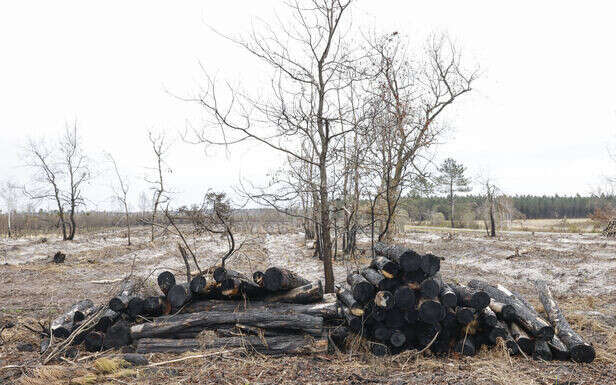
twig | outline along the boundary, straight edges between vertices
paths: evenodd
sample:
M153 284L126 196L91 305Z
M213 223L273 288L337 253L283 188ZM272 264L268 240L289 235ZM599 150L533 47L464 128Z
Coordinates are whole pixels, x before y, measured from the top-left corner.
M163 365L182 361L190 359L203 358L204 358L220 354L229 353L241 350L244 350L241 348L237 348L235 349L228 350L221 352L217 352L206 354L197 355L185 357L180 358L161 362L150 364L145 367L151 367Z
M106 280L98 280L90 281L90 283L95 284L111 284L119 282L120 282L125 279L123 278L116 278L118 279Z
M190 266L188 261L186 252L185 250L180 243L178 243L178 247L181 255L184 261L186 269L187 282L190 283L191 279L191 271Z
M169 214L167 209L165 209L165 214L167 218L176 231L178 235L179 235L186 247L190 253L196 266L200 273L200 275L203 275L201 268L200 268L195 255L192 251L181 231L179 229Z

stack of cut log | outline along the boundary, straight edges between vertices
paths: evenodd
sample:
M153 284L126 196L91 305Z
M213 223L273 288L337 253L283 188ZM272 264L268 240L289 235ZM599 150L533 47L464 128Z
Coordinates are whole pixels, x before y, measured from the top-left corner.
M375 256L369 266L355 271L347 276L347 285L337 285L337 293L347 325L354 333L364 336L374 354L379 355L398 352L405 349L428 349L437 354L452 352L470 356L474 355L481 346L495 346L501 339L511 355L523 353L538 359L572 359L578 362L591 362L595 356L594 349L572 330L564 318L545 283L537 283L541 299L551 324L544 320L526 299L500 286L493 286L483 281L473 280L466 286L445 282L439 272L441 259L431 254L422 255L407 248L379 243L374 245Z
M105 307L97 307L89 300L80 301L50 324L53 337L72 338L73 344L83 343L88 352L133 345L139 353L180 352L205 348L240 347L266 354L294 354L325 351L334 344L343 350L348 335L358 334L376 356L394 353L407 349L430 350L436 354L456 353L471 356L482 346L494 346L502 342L511 355L524 354L539 359L571 359L577 362L592 362L596 352L568 324L545 282L537 282L537 289L549 323L523 297L499 285L495 286L473 279L465 286L443 280L440 271L441 258L431 254L420 254L408 248L378 243L374 247L375 255L369 265L348 275L345 284L336 285L336 293L324 295L321 281L311 282L288 269L272 267L263 272L258 271L249 276L227 268L219 267L179 284L174 274L165 270L156 277L162 295L147 297L138 296L134 283L127 281Z
M160 296L142 297L135 294L135 285L130 282L125 283L118 294L110 299L107 309L101 312L93 326L82 333L73 343L83 343L88 352L134 344L138 353L168 352L181 352L203 348L242 347L266 354L292 354L327 351L328 341L324 326L341 320L335 295L324 295L321 281L311 282L286 269L273 267L264 272L256 272L251 279L239 272L219 267L210 276L198 275L186 283L178 283L174 274L167 271L158 274L158 285L162 293ZM52 325L54 336L65 338L78 326L75 321L85 308L93 309L92 301L84 300L76 304ZM201 339L204 330L214 331Z

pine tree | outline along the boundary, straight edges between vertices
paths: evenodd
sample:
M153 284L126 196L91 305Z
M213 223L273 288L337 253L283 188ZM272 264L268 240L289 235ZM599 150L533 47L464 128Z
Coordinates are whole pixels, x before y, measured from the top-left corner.
M455 192L467 192L471 190L469 186L470 185L470 181L464 174L466 170L465 166L451 158L446 158L438 169L440 174L436 180L436 184L441 192L447 193L451 210L450 213L451 227L454 228L454 210Z

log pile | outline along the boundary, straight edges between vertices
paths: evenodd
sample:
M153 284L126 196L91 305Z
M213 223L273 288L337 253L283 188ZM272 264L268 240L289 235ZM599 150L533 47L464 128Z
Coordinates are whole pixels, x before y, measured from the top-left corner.
M344 351L347 338L354 334L360 337L375 355L394 354L408 349L429 350L438 355L451 353L472 356L483 346L491 347L501 344L513 355L520 354L543 360L571 359L577 362L591 362L595 357L594 349L568 324L545 282L537 282L537 290L547 316L547 321L520 295L500 286L477 280L462 285L443 279L440 269L442 259L432 254L421 254L404 247L377 243L374 247L375 255L369 265L351 272L344 283L336 285L334 294L324 294L321 281L312 282L287 269L275 267L249 275L223 267L208 269L209 273L192 277L189 282L180 283L175 275L167 270L156 277L161 295L144 297L137 294L137 287L130 281L124 282L117 294L104 306L95 307L91 300L81 300L51 323L51 332L55 338L72 338L72 344L83 344L86 350L93 352L111 348L133 347L138 353L179 352L209 348L240 348L265 354L299 354L330 351L335 346Z
M336 286L336 292L346 323L352 332L365 338L374 354L379 355L399 352L406 349L429 350L436 354L455 353L468 356L474 355L483 346L492 347L502 342L511 355L522 354L545 360L557 359L564 360L571 359L577 362L593 362L595 355L594 349L574 332L563 316L545 283L537 283L540 298L548 317L549 323L521 296L508 290L499 284L495 286L481 280L471 280L466 286L444 281L439 271L441 259L431 254L421 255L408 248L377 243L374 247L375 254L370 265L352 272L347 276L346 284Z

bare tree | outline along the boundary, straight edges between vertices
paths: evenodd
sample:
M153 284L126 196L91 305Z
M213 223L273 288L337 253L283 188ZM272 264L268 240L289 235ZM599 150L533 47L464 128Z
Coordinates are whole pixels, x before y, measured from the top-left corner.
M197 100L214 120L214 127L220 127L218 134L211 130L194 131L198 143L228 145L251 140L314 167L316 191L313 204L318 204L319 214L317 225L320 255L323 261L326 292L333 292L334 288L330 210L331 187L328 172L335 157L335 151L342 139L351 129L337 124L338 107L334 92L336 88L346 88L355 59L351 50L343 43L344 29L344 19L352 0L313 0L302 2L289 3L293 18L291 23L280 25L277 31L270 25L265 25L262 32L253 31L249 39L229 39L272 68L272 97L252 97L232 87L228 88L229 98L225 104L213 78L208 77L208 87ZM315 157L307 157L301 146L305 144L309 146L309 152ZM269 201L277 204L282 201ZM286 198L281 202L289 203Z
M129 247L131 244L131 236L130 219L130 215L128 203L128 192L130 187L126 179L122 177L119 170L116 162L112 155L108 152L107 156L111 163L112 163L117 180L118 186L112 184L112 188L114 192L114 197L123 207L125 214L126 223L127 229L127 243Z
M152 169L155 176L153 177L146 176L145 181L151 185L150 189L153 191L152 202L152 208L150 225L151 227L151 241L154 241L155 233L155 227L156 217L159 209L163 204L167 203L169 199L164 181L164 177L166 174L166 168L165 158L169 148L164 134L160 134L156 135L151 132L148 132L148 138L154 154L154 161L155 165Z
M477 71L466 71L462 68L460 51L444 36L431 38L422 57L412 57L408 51L408 47L397 32L392 34L370 39L369 43L372 49L371 66L377 74L367 89L372 95L374 110L373 125L374 129L373 164L380 169L374 172L379 175L385 215L378 239L388 238L390 226L402 193L407 183L426 178L427 150L437 143L444 129L441 117L444 111L461 96L471 91L471 86L477 76Z
M139 196L138 201L138 206L140 210L142 218L143 217L144 217L147 211L150 206L150 204L149 200L145 191L142 191Z
M12 235L12 230L11 217L17 206L18 196L18 192L20 188L17 183L10 180L6 180L0 187L0 197L4 202L5 207L7 211L7 234L10 239Z
M48 147L42 142L29 141L26 153L28 159L26 164L35 170L34 180L38 185L32 190L24 189L27 195L36 200L51 200L57 205L59 224L62 230L63 240L73 240L77 229L75 214L78 207L86 204L82 193L84 185L90 180L91 176L88 157L84 153L78 133L78 127L76 121L71 128L67 125L64 135L60 138L57 147Z

